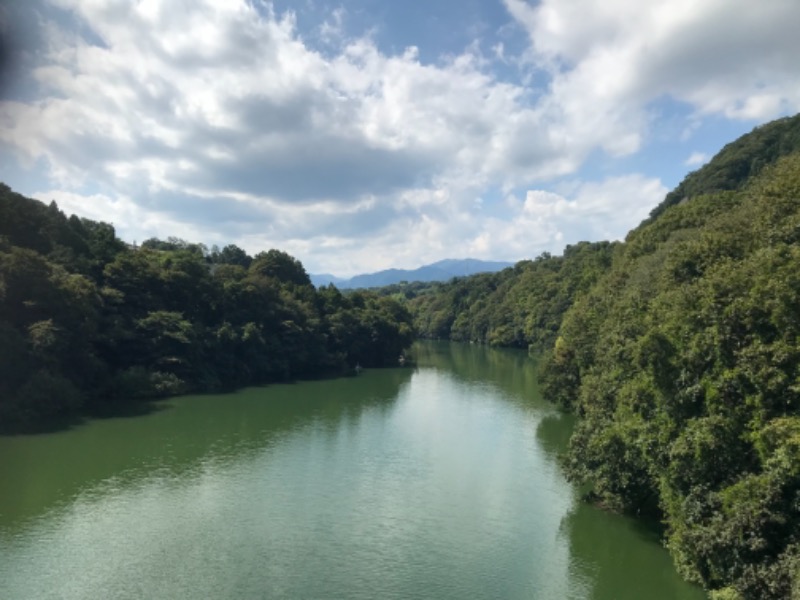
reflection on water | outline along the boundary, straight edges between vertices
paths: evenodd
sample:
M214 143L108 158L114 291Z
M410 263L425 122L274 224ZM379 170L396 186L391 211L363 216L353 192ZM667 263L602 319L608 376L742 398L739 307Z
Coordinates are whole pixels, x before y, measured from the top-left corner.
M538 388L536 363L529 355L518 350L508 349L493 349L473 344L457 344L445 342L427 342L415 344L414 351L421 364L440 369L467 382L482 385L490 384L502 389L513 401L524 400L548 409L552 407L542 403Z
M361 412L368 409L385 411L396 398L400 387L411 379L411 371L396 369L364 374L360 377L251 388L232 394L187 396L161 403L157 411L131 418L104 419L70 431L32 436L0 437L0 481L6 493L0 494L0 529L41 513L57 503L67 501L103 482L117 485L156 473L162 476L177 476L211 463L235 459L239 455L268 446L287 433L312 423L317 427L333 429L356 421Z
M562 525L565 535L569 537L571 558L571 578L590 583L590 598L601 599L635 600L652 597L653 590L657 590L660 598L705 598L704 593L700 589L688 585L677 577L670 557L659 544L658 538L653 529L626 517L609 513L584 503L579 503L564 518Z
M543 415L538 424L536 432L536 438L541 448L554 462L558 461L568 444L570 436L575 420L573 415L559 412L551 412L553 413Z
M0 598L581 598L695 598L703 595L678 580L663 549L630 521L580 504L558 468L557 457L565 446L573 421L541 400L535 382L535 362L524 353L453 344L420 344L416 349L418 369L369 370L353 378L253 388L232 394L185 397L166 401L161 410L140 417L100 420L61 434L0 438Z

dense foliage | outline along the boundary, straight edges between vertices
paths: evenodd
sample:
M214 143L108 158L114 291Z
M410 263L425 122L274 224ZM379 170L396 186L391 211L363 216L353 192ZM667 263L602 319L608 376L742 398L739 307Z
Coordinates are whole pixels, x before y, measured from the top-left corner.
M744 599L800 598L800 115L770 123L726 146L709 164L689 175L622 244L580 244L568 248L563 257L543 256L497 274L456 280L444 285L394 291L407 297L420 333L428 336L541 349L541 380L547 397L580 415L564 462L570 478L585 485L595 500L607 507L662 520L667 544L681 573L712 591L713 598Z
M147 241L133 249L117 239L112 226L63 214L53 202L48 206L0 186L0 430L27 429L87 411L101 411L128 400L196 391L224 389L251 384L340 372L359 364L366 367L394 364L413 338L410 315L396 300L363 291L344 296L332 286L315 290L299 261L275 249L251 257L235 245L209 251L203 246L176 239Z
M741 191L705 195L666 209L659 218L632 232L608 275L566 313L553 353L546 364L546 390L581 416L570 444L567 468L575 479L592 484L596 497L611 507L663 517L668 544L682 573L711 589L726 588L727 597L786 598L800 591L800 297L800 154L792 154L767 169Z
M564 312L579 295L587 291L609 267L617 244L607 242L593 243L583 242L566 248L562 256L543 255L531 261L521 261L511 268L498 272L457 279L445 284L431 284L412 290L409 307L414 315L415 326L422 337L486 343L493 345L541 349L552 347Z

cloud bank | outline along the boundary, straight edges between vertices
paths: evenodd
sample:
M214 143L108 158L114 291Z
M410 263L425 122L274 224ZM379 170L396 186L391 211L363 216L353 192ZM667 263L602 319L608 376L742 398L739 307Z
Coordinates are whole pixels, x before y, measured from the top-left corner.
M580 169L598 151L613 160L635 155L647 145L656 114L652 105L665 96L685 105L692 120L708 115L761 121L799 109L795 64L800 42L791 25L800 17L797 2L780 0L759 4L735 1L637 3L632 1L545 0L534 6L521 0L504 0L511 26L525 29L531 42L522 56L510 57L498 50L485 56L479 42L427 64L413 46L392 55L380 50L371 32L350 38L345 32L346 9L331 13L315 36L324 38L325 49L315 46L292 12L278 13L268 1L53 0L33 13L42 43L30 57L30 95L0 102L0 142L19 168L43 173L35 195L59 202L63 209L113 222L126 239L178 235L210 244L238 243L252 252L275 246L296 254L310 269L345 275L392 266L413 267L445 257L464 256L517 260L584 239L619 238L661 200L666 190L658 178L633 172L586 180ZM514 61L517 78L498 77L495 67Z

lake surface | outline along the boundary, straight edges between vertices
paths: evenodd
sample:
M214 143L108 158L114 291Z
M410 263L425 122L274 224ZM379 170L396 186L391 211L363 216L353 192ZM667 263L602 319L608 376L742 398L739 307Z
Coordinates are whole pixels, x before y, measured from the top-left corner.
M445 343L424 343L417 346L418 368L365 371L357 377L254 388L231 394L183 397L160 403L154 412L142 416L99 420L56 434L0 438L0 599L340 598L345 599L692 599L705 597L700 590L681 581L654 535L633 521L583 504L556 464L569 436L571 421L538 396L534 362L524 353Z

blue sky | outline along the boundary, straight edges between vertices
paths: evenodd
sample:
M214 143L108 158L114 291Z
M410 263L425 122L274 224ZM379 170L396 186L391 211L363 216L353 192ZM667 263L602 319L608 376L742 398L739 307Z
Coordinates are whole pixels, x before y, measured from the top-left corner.
M112 223L125 241L174 236L209 245L235 243L252 253L277 247L299 258L310 272L345 276L392 267L412 268L444 258L465 257L517 261L584 240L621 239L684 177L727 143L761 123L800 111L800 36L796 35L800 4L795 0L552 0L304 1L190 0L37 0L5 3L0 9L0 25L11 57L0 85L0 179L21 193L58 204L64 211Z

